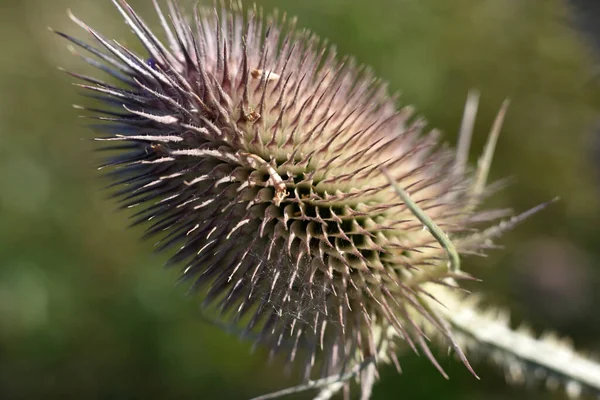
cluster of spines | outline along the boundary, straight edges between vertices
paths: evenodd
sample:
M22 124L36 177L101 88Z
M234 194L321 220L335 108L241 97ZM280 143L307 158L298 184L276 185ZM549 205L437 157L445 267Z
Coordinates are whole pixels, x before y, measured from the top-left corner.
M195 12L195 25L190 27L175 3L169 3L171 25L154 0L169 46L164 46L125 1L113 1L149 54L142 59L118 43L109 41L74 17L107 51L100 51L71 36L59 34L101 60L80 55L88 63L117 79L125 89L79 74L71 74L87 82L82 87L99 93L98 97L122 110L91 110L98 119L112 123L100 128L110 135L97 140L113 143L106 148L125 152L103 164L117 169L108 173L122 189L116 193L128 208L144 205L133 223L153 222L146 236L163 235L157 244L160 250L179 247L169 263L183 264L182 279L194 279L194 289L205 287L205 306L217 300L220 313L230 315L234 323L246 322L245 334L269 345L273 354L285 349L291 364L302 346L306 351L305 371L308 378L319 347L324 354L323 376L343 371L347 366L374 358L396 360L393 342L400 338L416 351L419 347L444 374L430 351L421 324L433 325L466 361L445 318L423 301L431 295L427 283L453 287L449 280L468 277L445 262L448 254L471 254L492 246L490 239L509 229L529 213L479 232L473 224L505 216L507 211L474 212L486 189L487 172L505 109L501 110L472 185L464 164L472 125L461 136L457 158L438 146L438 133L423 135L424 121L413 119L410 107L395 111L395 99L387 96L385 86L348 58L337 63L335 51L309 32L295 33L295 20L269 18L265 27L256 10L243 19L239 4L230 10ZM435 226L452 235L456 248L448 252L448 244L424 229L419 213L431 217ZM399 199L381 171L410 192L410 199ZM394 333L378 339L373 331Z
M212 280L205 303L221 297L221 310L226 313L237 304L236 320L252 309L256 310L247 327L250 331L264 319L260 336L278 350L287 335L295 338L289 357L294 358L299 340L312 326L313 343L330 349L326 358L334 371L348 354L378 354L369 326L375 322L392 324L412 346L410 329L426 355L430 353L410 312L424 312L416 299L418 288L402 284L403 276L439 262L434 241L389 189L389 184L381 177L380 167L389 168L428 213L433 213L447 230L464 230L462 212L443 201L446 192L459 192L463 177L448 179L446 172L453 161L449 154L436 149L437 135L421 136L423 121L409 122L409 108L396 112L382 85L368 74L358 72L351 61L336 63L334 51L319 45L315 36L305 32L295 39L292 25L279 47L280 30L273 20L261 40L262 22L250 14L245 27L239 14L226 12L207 18L196 12L197 35L193 34L175 4L169 5L175 33L157 7L172 50L166 49L124 1L115 3L150 55L149 62L103 37L75 18L110 54L103 53L67 35L62 35L107 63L110 69L88 58L84 59L125 83L130 89L121 89L92 78L77 76L93 84L81 86L98 92L111 103L123 103L124 112L111 112L100 118L118 124L108 128L112 134L99 140L128 142L116 148L131 151L104 164L118 167L116 184L127 186L116 194L124 197L128 208L159 198L158 202L138 213L136 222L155 221L147 235L167 232L159 244L161 249L186 241L170 262L187 262L182 275L196 278L196 286ZM323 345L327 325L336 332L332 343ZM413 262L401 254L413 253L422 259ZM346 330L351 335L350 345L346 344ZM250 240L243 237L257 231ZM312 352L308 365L315 363Z

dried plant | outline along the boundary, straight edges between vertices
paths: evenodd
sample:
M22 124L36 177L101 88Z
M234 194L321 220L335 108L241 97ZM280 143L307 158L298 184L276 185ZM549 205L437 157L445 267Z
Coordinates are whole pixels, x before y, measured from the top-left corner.
M245 18L240 5L210 9L195 9L193 22L188 22L175 3L168 3L170 20L154 2L168 42L164 45L125 1L113 1L148 53L141 57L115 41L109 40L73 16L73 20L89 33L98 48L59 32L85 53L73 52L117 81L116 85L71 72L84 83L80 85L113 108L90 110L93 118L108 122L99 128L107 134L95 139L117 153L102 165L118 187L124 208L137 208L134 224L150 222L146 237L158 236L159 250L177 248L169 263L182 266L181 279L194 281L192 286L204 299L204 306L221 311L219 320L295 365L304 373L305 384L259 398L264 399L309 389L319 389L316 399L327 399L357 378L362 399L368 399L377 376L376 366L393 361L398 367L397 350L404 346L424 355L447 377L430 350L430 342L450 347L474 375L462 349L486 356L503 366L513 380L543 378L551 387L563 383L573 397L583 391L600 393L600 367L549 336L538 340L525 332L511 330L502 314L480 311L474 301L460 291L459 281L472 278L460 269L460 255L479 253L493 246L492 240L546 205L494 224L511 214L506 210L480 210L480 203L495 187L485 184L494 150L508 103L502 106L476 171L466 167L478 97L473 92L467 102L457 153L441 146L436 131L425 133L425 123L410 107L396 108L396 99L389 96L383 83L349 57L341 58L309 31L296 29L296 20L274 14L263 20L261 11L251 10Z

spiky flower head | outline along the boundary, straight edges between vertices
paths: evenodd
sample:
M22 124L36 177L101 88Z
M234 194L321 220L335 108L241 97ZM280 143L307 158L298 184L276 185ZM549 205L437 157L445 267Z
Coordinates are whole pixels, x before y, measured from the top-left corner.
M95 48L71 36L60 34L93 56L81 55L85 61L120 81L116 85L73 73L112 108L92 111L96 118L109 122L101 127L108 135L96 138L118 154L105 162L126 208L137 208L134 224L150 221L147 236L157 236L159 249L176 249L169 263L182 266L181 279L193 281L193 288L202 294L205 306L214 305L222 314L222 318L243 328L243 333L276 353L283 353L291 364L297 357L306 377L341 373L366 360L396 360L396 346L405 344L427 355L441 371L429 349L422 326L432 327L465 360L443 315L432 308L430 287L453 286L466 275L458 270L458 253L473 253L490 246L490 239L514 224L517 220L480 231L477 224L502 216L504 212L475 211L484 193L485 181L503 110L477 175L465 168L470 130L467 123L457 157L440 143L436 131L426 132L424 120L414 117L411 107L396 108L396 98L389 96L384 84L348 57L340 58L311 32L296 29L296 20L274 14L264 19L253 9L245 16L238 6L196 10L191 24L173 2L168 4L171 22L154 2L168 42L164 45L125 1L113 1L146 50L146 54L138 55L72 17L96 42ZM369 374L363 376L364 393L370 390ZM477 103L471 100L467 115Z
M174 3L169 4L172 26L156 5L169 43L166 47L124 1L114 3L148 52L141 57L76 20L100 44L98 50L71 37L67 38L103 61L85 59L122 82L117 86L79 75L91 84L81 85L117 107L112 111L93 110L100 119L112 122L104 127L108 135L96 139L121 152L102 166L117 166L110 172L127 208L139 207L134 224L151 220L148 236L159 235L160 249L178 248L170 262L183 265L182 278L194 280L194 288L203 292L205 306L214 302L227 317L242 323L274 352L284 351L293 362L299 347L305 348L305 370L308 375L319 351L324 355L323 375L339 372L348 359L374 357L392 326L397 337L430 355L418 322L421 318L436 319L422 306L423 284L457 276L446 261L446 252L394 190L382 169L410 194L410 199L440 227L454 235L471 232L480 215L472 212L474 193L465 174L456 172L453 153L439 146L437 132L424 133L424 122L407 107L398 110L382 83L348 57L338 61L335 51L309 32L296 30L296 20L271 16L265 21L250 10L246 18L238 9L196 10L194 24L188 24Z

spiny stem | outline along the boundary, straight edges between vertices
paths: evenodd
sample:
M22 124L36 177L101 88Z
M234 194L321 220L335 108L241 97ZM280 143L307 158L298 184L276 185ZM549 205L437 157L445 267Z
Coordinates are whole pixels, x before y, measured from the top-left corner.
M386 169L382 167L381 170L388 180L390 184L394 189L398 195L410 210L428 230L432 235L445 250L449 257L449 266L451 271L456 272L460 272L460 260L458 252L452 242L439 226L410 198L409 194L397 184Z
M565 340L560 340L550 335L543 335L538 340L524 329L514 330L510 328L507 315L498 312L479 310L474 301L460 297L446 288L436 285L428 284L426 290L434 295L437 300L443 303L445 307L441 307L436 301L425 299L451 324L454 335L461 345L476 354L481 353L506 368L509 377L516 381L522 381L534 379L543 379L548 386L564 385L569 396L573 398L584 392L600 396L600 364L575 352Z
M330 385L323 388L313 400L328 400L341 390L345 384L345 382L336 382Z
M371 396L373 387L377 376L377 371L375 363L371 363L362 368L360 382L361 380L361 400L369 400ZM345 381L337 381L323 388L313 400L328 400L343 388L346 383Z
M361 363L357 365L347 372L333 375L328 377L316 380L311 380L304 384L291 387L275 392L253 398L249 400L268 400L313 389L325 388L335 384L337 388L337 384L346 382L359 374L366 367L375 362L373 357L371 357L366 359Z

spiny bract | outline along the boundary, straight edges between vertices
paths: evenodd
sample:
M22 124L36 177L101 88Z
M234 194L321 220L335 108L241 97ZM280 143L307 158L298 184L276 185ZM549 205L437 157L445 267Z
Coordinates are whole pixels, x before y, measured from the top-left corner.
M100 127L109 135L95 139L120 152L105 163L126 207L139 209L134 223L151 222L147 236L159 235L159 249L177 248L169 263L183 265L182 278L194 280L193 287L204 295L204 305L215 304L227 320L244 327L244 334L269 347L273 353L284 352L290 364L298 357L307 379L313 375L313 366L318 362L321 377L342 373L366 360L396 360L397 345L405 343L428 356L441 371L429 349L422 325L432 326L466 362L442 314L433 310L428 288L437 285L455 286L457 279L468 277L456 268L457 253L473 253L492 245L489 240L517 221L479 232L477 224L505 215L504 211L475 212L483 194L491 152L476 176L464 167L468 136L458 157L439 145L437 132L424 133L424 121L414 117L410 107L397 109L384 84L350 58L338 59L334 49L305 30L296 30L296 20L274 14L264 20L255 9L245 17L239 6L195 10L195 22L189 24L174 3L169 3L170 24L155 2L169 45L164 45L125 1L113 1L148 53L142 57L106 38L73 17L97 42L102 51L66 34L59 34L96 57L80 56L121 83L117 86L75 73L97 97L116 107L111 110L92 110L96 118L109 123ZM431 235L436 227L450 235L457 249L448 249L442 237ZM368 397L373 376L363 374L363 397ZM455 258L449 264L447 253Z

